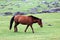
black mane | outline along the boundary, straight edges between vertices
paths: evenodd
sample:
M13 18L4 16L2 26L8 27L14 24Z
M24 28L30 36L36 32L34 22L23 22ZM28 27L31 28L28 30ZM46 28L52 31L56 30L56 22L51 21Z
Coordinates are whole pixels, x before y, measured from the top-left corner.
M35 19L40 19L34 16L30 15L29 17L31 17Z

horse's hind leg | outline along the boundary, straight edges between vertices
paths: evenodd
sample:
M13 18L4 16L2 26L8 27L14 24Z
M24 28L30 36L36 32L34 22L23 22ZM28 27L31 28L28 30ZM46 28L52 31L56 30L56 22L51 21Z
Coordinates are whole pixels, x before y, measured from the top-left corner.
M28 30L29 25L28 24L25 30L26 33L27 28Z
M15 23L14 28L14 32L17 32L18 31L17 26L19 23Z

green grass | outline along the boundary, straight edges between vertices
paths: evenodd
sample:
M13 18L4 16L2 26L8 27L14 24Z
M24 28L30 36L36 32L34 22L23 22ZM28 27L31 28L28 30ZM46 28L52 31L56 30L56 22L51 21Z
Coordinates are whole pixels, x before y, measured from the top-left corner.
M18 11L23 12L21 11L26 12L32 8L37 7L39 5L43 8L38 9L39 12L44 9L50 9L46 6L48 5L42 4L39 3L43 0L28 0L28 2L24 2L20 0L19 1L17 0L12 0L9 2L8 2L5 0L0 0L0 9L0 13L9 12L13 12L13 13ZM48 2L55 1L53 0L45 0ZM12 10L9 10L9 8L12 8ZM1 6L2 5L8 5L6 6ZM19 7L17 6L15 5L19 5Z
M37 24L33 24L33 26L35 33L32 33L32 31L30 27L28 29L26 33L24 31L26 27L26 25L21 25L23 24L18 25L18 31L19 32L15 33L13 27L11 31L9 30L9 26L10 18L13 16L0 16L0 40L60 40L60 13L53 13L49 14L45 13L47 14L34 14L36 15L32 14L28 14L30 15L37 16L35 17L42 18L43 22L43 28L42 28L36 23ZM53 26L48 26L50 24Z

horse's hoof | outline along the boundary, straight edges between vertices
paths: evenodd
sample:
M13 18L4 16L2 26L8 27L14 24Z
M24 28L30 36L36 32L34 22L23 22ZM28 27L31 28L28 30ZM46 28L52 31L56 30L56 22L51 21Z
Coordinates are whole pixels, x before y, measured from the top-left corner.
M33 33L34 33L34 32L33 31Z
M26 32L25 30L24 32Z
M17 32L19 31L15 31L13 32Z

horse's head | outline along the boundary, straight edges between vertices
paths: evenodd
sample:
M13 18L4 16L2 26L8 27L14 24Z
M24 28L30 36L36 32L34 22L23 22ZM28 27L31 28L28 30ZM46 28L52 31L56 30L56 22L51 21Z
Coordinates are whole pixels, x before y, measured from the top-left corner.
M31 16L28 17L32 17L33 21L33 23L37 23L41 26L39 27L43 27L42 21L43 20L36 17L31 15Z
M40 19L36 22L41 26L39 27L43 27L42 20L43 19Z

